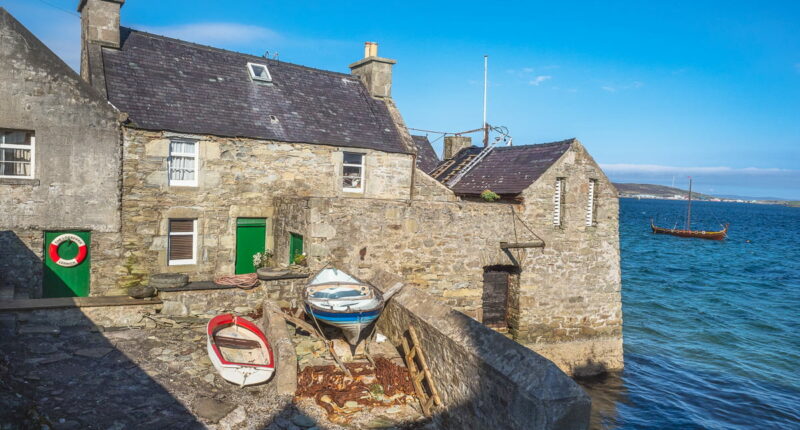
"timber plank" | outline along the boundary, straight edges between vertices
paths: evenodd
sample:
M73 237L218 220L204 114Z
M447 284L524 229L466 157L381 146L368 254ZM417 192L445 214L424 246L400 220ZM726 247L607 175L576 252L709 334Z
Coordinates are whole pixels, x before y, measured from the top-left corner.
M0 301L0 311L20 311L42 309L67 308L101 307L108 306L122 306L153 305L163 303L160 299L153 298L149 299L136 299L126 296L99 296L97 297L75 297L34 299L4 300Z

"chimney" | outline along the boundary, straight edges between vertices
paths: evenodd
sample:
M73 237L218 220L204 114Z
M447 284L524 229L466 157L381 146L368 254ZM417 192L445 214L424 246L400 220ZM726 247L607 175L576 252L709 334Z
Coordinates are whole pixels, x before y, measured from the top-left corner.
M81 14L81 77L105 95L105 84L102 68L101 47L120 48L120 10L125 0L80 0L77 11Z
M392 70L392 66L396 64L396 60L378 57L378 44L374 42L366 42L364 49L364 58L350 65L351 73L361 78L371 96L377 98L391 98Z
M456 135L454 136L446 136L444 139L444 147L443 160L452 158L461 150L472 146L472 141L471 137L465 136Z

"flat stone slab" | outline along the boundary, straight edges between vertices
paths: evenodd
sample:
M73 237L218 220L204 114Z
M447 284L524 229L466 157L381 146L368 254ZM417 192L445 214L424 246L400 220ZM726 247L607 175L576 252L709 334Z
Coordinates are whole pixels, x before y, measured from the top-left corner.
M199 397L193 405L194 412L200 417L211 423L216 423L226 416L236 408L236 405L206 397Z
M60 328L54 326L34 325L21 325L18 330L18 334L22 335L43 334L59 335L61 331Z
M112 351L112 348L104 347L96 347L92 348L88 348L80 349L74 352L75 355L84 357L95 358L101 358L103 357Z

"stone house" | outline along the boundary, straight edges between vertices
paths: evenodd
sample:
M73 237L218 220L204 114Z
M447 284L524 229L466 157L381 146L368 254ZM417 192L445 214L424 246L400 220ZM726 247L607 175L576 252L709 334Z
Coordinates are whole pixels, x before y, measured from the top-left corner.
M376 44L366 43L364 58L350 65L349 75L223 50L120 27L118 18L124 0L82 0L79 5L82 25L81 76L91 87L65 72L57 84L72 83L86 95L79 108L69 99L51 101L52 108L80 113L107 146L92 148L92 155L70 143L71 166L101 156L91 174L76 167L79 183L93 182L90 196L68 190L78 203L109 197L103 206L70 207L68 213L92 212L87 221L108 213L106 223L68 225L63 228L93 229L92 242L108 235L108 246L98 244L93 255L107 254L111 274L91 287L91 295L125 294L121 280L126 271L143 274L167 272L186 273L194 280L211 280L215 275L253 272L252 254L271 249L278 263L289 263L298 253L305 253L312 270L331 263L366 280L383 271L398 275L473 318L502 331L550 359L570 374L589 374L622 367L621 314L617 192L580 142L573 140L541 145L477 148L464 136L446 137L443 161L439 162L427 139L411 137L391 96L393 60L378 57ZM24 232L27 249L36 249L44 220L6 227ZM491 204L478 197L488 188L502 197ZM21 120L0 126L23 130L36 128ZM18 210L41 216L47 206L22 207ZM48 188L26 202L60 187L48 179ZM27 97L42 90L22 88ZM82 112L95 106L102 115ZM22 201L16 193L2 199Z
M351 65L352 74L337 73L219 49L119 27L121 1L85 0L80 5L84 30L82 76L106 96L125 116L122 126L122 241L125 254L134 260L138 270L151 273L172 272L187 273L192 279L207 280L218 274L253 272L252 255L263 250L289 247L276 259L285 264L304 251L303 236L294 230L275 235L275 197L327 197L348 200L410 198L415 147L390 97L392 60L377 57L377 45L367 44L364 59Z
M4 65L0 70L0 170L0 299L21 299L58 296L88 295L91 286L101 285L104 280L114 278L119 257L120 227L119 209L120 131L116 110L97 92L4 9L0 7L0 55ZM55 255L50 249L55 244Z

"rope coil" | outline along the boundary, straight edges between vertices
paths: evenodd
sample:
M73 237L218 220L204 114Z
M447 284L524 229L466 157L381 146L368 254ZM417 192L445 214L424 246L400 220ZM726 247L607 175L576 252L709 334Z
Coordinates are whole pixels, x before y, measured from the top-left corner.
M218 285L231 286L243 289L249 289L259 285L259 281L256 273L249 273L251 274L229 275L225 275L219 276L214 279L214 283Z

